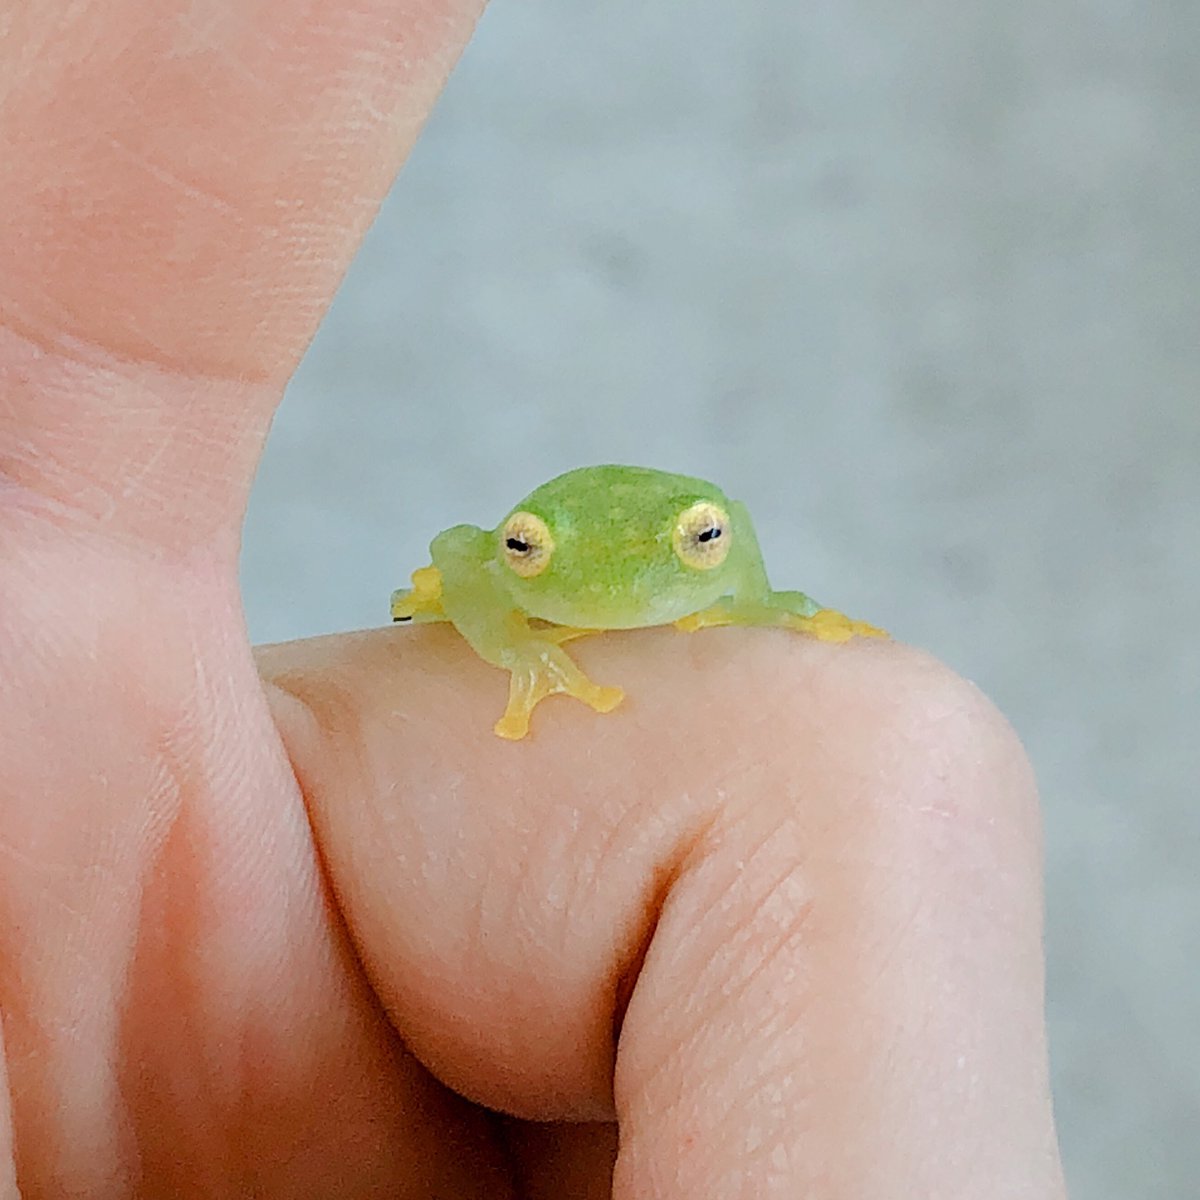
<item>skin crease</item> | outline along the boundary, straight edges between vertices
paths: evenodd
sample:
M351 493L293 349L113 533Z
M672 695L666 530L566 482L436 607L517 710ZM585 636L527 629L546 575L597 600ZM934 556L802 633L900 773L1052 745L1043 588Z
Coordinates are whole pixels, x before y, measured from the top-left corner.
M828 646L777 630L642 631L587 640L575 651L588 673L622 680L630 700L606 718L564 699L547 702L535 740L512 746L489 733L505 682L446 628L388 629L250 651L236 587L237 533L256 457L279 394L479 11L465 0L36 0L7 10L0 60L0 800L0 1196L89 1196L688 1197L1061 1197L1049 1105L1041 1011L1039 836L1034 784L1011 731L978 692L923 656L891 643Z

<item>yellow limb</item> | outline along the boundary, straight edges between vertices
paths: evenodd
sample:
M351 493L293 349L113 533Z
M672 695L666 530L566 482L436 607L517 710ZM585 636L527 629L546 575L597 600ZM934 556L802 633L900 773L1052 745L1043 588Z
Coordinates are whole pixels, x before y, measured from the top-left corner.
M689 633L705 628L735 625L784 627L808 634L822 641L840 643L855 637L888 638L887 633L865 622L854 620L835 610L821 609L809 616L769 607L756 607L744 611L718 604L673 622L676 628Z
M432 565L414 570L411 578L413 587L407 590L403 589L393 592L391 599L391 616L394 622L414 619L432 621L446 619L442 604L442 573Z
M850 618L834 609L822 609L811 616L787 615L786 626L811 635L821 641L840 643L847 641L853 637L888 638L888 633L867 623Z
M559 646L559 642L586 635L594 631L556 627L551 636L540 630L529 630L531 638L516 656L512 666L508 701L504 714L494 726L496 735L511 740L519 740L528 733L531 714L539 702L551 695L567 694L583 702L601 714L610 711L622 701L624 694L621 688L596 685L590 680Z

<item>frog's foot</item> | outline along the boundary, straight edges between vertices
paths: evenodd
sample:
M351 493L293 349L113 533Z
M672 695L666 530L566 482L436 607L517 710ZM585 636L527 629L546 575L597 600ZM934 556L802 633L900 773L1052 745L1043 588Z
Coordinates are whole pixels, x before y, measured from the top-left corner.
M854 637L889 638L886 632L865 622L855 620L835 610L821 609L811 616L789 614L788 627L808 634L822 641L842 644Z
M391 616L393 621L424 620L433 621L446 619L441 603L442 589L442 574L435 566L427 566L412 572L412 589L401 589L393 592L391 599Z
M601 713L611 711L624 698L622 688L595 685L558 646L550 642L524 652L512 668L508 703L504 714L494 727L494 732L504 739L519 740L528 733L531 713L538 703L549 695L566 694L575 697ZM569 631L577 635L591 631Z

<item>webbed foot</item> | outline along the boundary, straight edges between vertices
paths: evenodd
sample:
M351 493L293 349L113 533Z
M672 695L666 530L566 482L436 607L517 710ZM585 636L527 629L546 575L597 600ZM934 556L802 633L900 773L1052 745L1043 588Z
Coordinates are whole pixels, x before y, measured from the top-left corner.
M412 589L400 589L393 592L391 599L391 616L393 621L424 620L433 621L446 619L441 603L442 591L442 574L435 566L427 566L412 572Z
M742 605L720 603L677 620L673 624L680 631L691 633L701 629L733 625L783 627L805 633L822 641L841 643L856 637L887 638L886 632L865 622L852 619L833 609L817 609L808 615L785 608L762 604Z
M540 701L553 694L566 694L582 701L598 712L609 712L620 703L625 693L618 687L601 686L592 682L564 652L550 638L544 638L539 630L541 644L522 651L516 663L512 666L508 704L503 715L493 728L498 736L511 740L519 740L528 734L531 713ZM590 631L566 630L572 636L580 636Z
M831 609L822 609L811 616L788 615L787 626L826 642L843 643L854 637L879 638L886 639L890 637L884 630Z

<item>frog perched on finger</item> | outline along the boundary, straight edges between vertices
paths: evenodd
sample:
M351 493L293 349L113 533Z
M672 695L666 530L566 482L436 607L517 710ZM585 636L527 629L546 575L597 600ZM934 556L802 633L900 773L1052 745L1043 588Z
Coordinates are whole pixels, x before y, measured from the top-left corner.
M685 632L725 625L784 627L833 643L856 637L886 637L883 631L820 605L802 592L771 590L751 518L743 503L729 500L718 487L699 479L640 467L607 465L581 468L560 475L529 494L492 530L460 524L436 536L430 546L432 564L413 572L411 588L393 592L391 610L393 621L450 622L484 660L510 672L509 702L494 731L513 740L526 736L534 707L550 694L569 694L603 713L615 708L624 696L620 688L592 683L563 648L564 643L599 632L671 624Z

